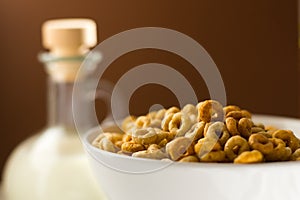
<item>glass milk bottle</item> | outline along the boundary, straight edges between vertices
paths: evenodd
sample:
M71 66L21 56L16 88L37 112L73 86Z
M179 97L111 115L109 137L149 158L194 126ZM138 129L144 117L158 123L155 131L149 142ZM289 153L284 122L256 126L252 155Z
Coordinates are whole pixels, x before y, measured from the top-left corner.
M49 51L40 55L40 60L45 64L45 68L49 76L48 91L49 122L47 127L40 133L26 140L17 147L12 154L7 163L3 177L3 189L5 200L18 200L22 199L29 200L104 200L105 198L102 191L97 184L92 174L78 135L76 131L72 113L72 91L76 74L86 54L90 48L96 45L96 25L93 20L85 19L62 19L60 20L50 20L43 24L42 31L43 44ZM90 60L91 65L95 64L96 60Z

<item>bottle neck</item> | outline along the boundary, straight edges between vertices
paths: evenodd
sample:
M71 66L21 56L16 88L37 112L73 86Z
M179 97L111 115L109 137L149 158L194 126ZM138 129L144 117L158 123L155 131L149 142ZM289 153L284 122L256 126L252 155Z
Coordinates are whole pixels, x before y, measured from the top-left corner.
M48 82L48 123L49 127L58 126L70 129L74 129L75 127L72 110L72 93L74 85L74 82L69 82L57 81L55 80L51 77L49 77Z
M71 129L69 130L75 129L75 124L73 115L72 102L73 89L76 82L81 81L85 82L88 76L93 73L93 71L101 59L101 55L97 52L90 54L88 58L85 57L85 55L80 56L66 57L59 57L54 55L50 53L43 53L39 54L39 60L45 65L45 69L49 77L48 82L48 126L52 127L57 126L64 128ZM88 69L80 74L77 78L77 73L80 67L84 59ZM86 110L82 112L90 112Z

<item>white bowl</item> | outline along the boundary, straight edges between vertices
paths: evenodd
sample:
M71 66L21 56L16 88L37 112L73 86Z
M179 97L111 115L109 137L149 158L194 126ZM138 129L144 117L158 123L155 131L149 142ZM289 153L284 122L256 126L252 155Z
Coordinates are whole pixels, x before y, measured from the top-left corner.
M91 163L94 173L101 187L106 193L109 199L114 200L164 200L168 199L173 200L192 200L196 199L211 200L266 200L270 199L275 200L298 200L300 197L300 162L284 162L244 165L212 163L181 163L135 158L120 155L99 150L91 145L92 140L96 137L97 133L94 129L87 133L84 141ZM293 130L298 137L300 132L300 120L289 118L270 116L257 115L252 118L257 122L261 122L268 125L273 125L280 128Z

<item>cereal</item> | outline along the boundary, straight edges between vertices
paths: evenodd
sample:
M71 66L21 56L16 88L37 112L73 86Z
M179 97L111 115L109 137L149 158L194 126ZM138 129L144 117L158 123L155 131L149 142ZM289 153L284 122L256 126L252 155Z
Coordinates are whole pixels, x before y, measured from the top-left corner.
M191 139L184 137L178 137L173 140L166 145L166 151L168 154L171 160L177 160L184 155L184 153L188 150L190 145L191 145L192 141Z
M284 141L280 139L276 138L272 138L268 140L272 143L274 147L272 151L265 156L266 160L269 161L283 161L288 160L291 155L292 151L289 147L286 147L286 145Z
M169 131L169 124L173 117L174 113L168 113L170 114L166 114L162 121L161 126L162 130L167 131Z
M292 154L291 159L291 160L296 161L300 161L300 149L298 149Z
M263 162L264 156L263 158L263 154L260 151L256 150L252 150L254 151L246 151L241 154L235 159L234 158L234 163L243 164L258 163Z
M240 135L239 131L238 130L238 121L232 117L227 117L225 121L227 129L232 136L239 135Z
M230 135L228 131L227 130L223 130L223 132L222 132L220 137L219 140L220 144L223 146L224 146L230 137Z
M138 117L135 121L135 123L136 127L140 128L144 128L148 126L150 124L151 120L149 117L145 116L142 116Z
M277 138L281 139L285 142L287 146L291 148L292 152L296 151L300 146L299 147L299 142L298 138L294 135L292 131L284 130L278 130L274 132L273 132L272 136L275 138Z
M198 112L197 108L193 105L191 104L187 104L187 105L183 107L181 112L185 114L183 115L187 115L190 119L190 120L193 124L197 122Z
M129 142L124 142L121 146L121 148L122 152L127 153L132 153L140 151L145 150L145 147L141 144L139 144L135 143L131 141Z
M194 144L194 150L199 159L200 158L204 155L210 152L211 151L217 151L222 150L222 147L219 142L215 140L212 138L203 138L199 140L195 146Z
M199 158L198 160L197 156L193 155L188 155L190 156L186 156L180 159L179 162L199 162Z
M163 152L159 149L150 149L148 148L147 150L139 151L132 154L132 157L146 158L155 159L161 160L162 159L167 158L167 157L166 153Z
M251 118L251 115L248 111L244 110L240 110L238 111L230 111L230 112L226 114L226 118L229 117L233 117L235 119L247 118Z
M203 137L203 135L205 124L204 122L197 122L197 123L193 125L189 131L185 134L185 137L191 138L194 141L196 141Z
M220 150L218 151L212 151L207 153L200 158L200 161L205 162L221 162L225 161L225 159L226 155L224 151Z
M232 105L227 105L229 106L225 106L223 109L223 110L225 114L225 115L230 112L233 111L240 111L241 110L238 106Z
M250 148L249 147L247 140L243 138L240 136L232 136L226 143L224 149L225 152L227 157L231 160L233 160L237 157L242 153L245 151L249 151Z
M253 150L257 150L264 154L270 154L273 150L273 144L267 137L262 134L256 133L257 134L252 134L249 138L249 145Z
M185 115L184 115L180 112L178 112L173 115L171 120L169 121L169 125L168 130L172 133L173 133L177 136L182 136L191 128L192 124L190 118Z
M198 121L210 122L211 121L223 121L224 119L224 115L223 106L218 102L214 100L206 100L198 105L198 113L199 113L198 117Z
M266 126L261 123L254 123L250 112L234 105L229 105L224 107L218 102L214 100L206 100L195 105L188 104L181 109L174 107L151 112L142 116L128 116L123 121L120 133L114 132L106 132L101 134L93 141L92 145L102 150L120 154L121 155L143 158L184 162L215 162L243 164L283 161L300 161L300 139L296 137L292 131L286 130L281 130L272 126Z
M238 129L241 135L245 138L249 138L249 136L250 136L252 132L251 131L252 125L253 127L253 121L252 123L251 119L247 118L241 118L238 123Z

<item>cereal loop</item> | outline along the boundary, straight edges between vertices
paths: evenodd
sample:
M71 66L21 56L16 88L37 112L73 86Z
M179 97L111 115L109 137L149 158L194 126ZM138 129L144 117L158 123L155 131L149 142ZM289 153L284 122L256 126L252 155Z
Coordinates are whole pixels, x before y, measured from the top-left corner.
M200 160L202 162L221 162L225 161L225 159L226 155L224 151L213 151L209 152L201 157Z
M230 112L233 111L240 111L241 109L237 106L233 105L229 105L225 107L224 106L223 110L225 114L225 115Z
M199 159L200 158L204 155L212 151L218 151L222 150L222 148L221 144L217 141L211 138L201 138L194 147L194 150Z
M257 133L256 134L252 134L249 138L249 144L251 148L251 149L260 151L261 153L266 154L270 154L273 150L273 143L265 136L261 134Z
M196 107L195 106L191 104L186 104L188 105L184 106L181 112L185 115L189 117L191 122L193 123L193 124L197 122L198 111Z
M162 121L161 126L162 130L167 131L169 131L169 124L172 119L172 118L174 114L175 113L171 113L166 115L165 116Z
M246 118L241 118L238 123L238 130L240 133L244 138L249 138L251 134L251 130L253 123L251 120L252 119Z
M141 144L133 143L135 142L132 141L128 142L124 142L121 147L122 152L127 153L132 153L140 151L145 150L145 147Z
M174 114L181 111L180 110L180 109L174 106L165 111L165 116L169 114Z
M234 159L234 163L239 164L244 164L259 163L263 162L264 156L263 158L263 154L259 151L255 150L251 151L246 151L241 154L236 158Z
M159 129L149 128L141 128L143 129L138 129L133 132L132 137L133 141L136 143L144 145L147 145L155 143L157 140L157 132L161 131Z
M188 138L184 137L178 137L173 140L166 145L166 151L168 154L171 160L177 160L184 155L184 154L188 149L192 142L192 140Z
M225 124L226 122L226 127L229 132L232 136L239 135L240 135L239 131L238 130L238 124L237 120L232 117L228 117L227 119L226 117Z
M135 122L135 125L139 128L143 128L147 127L150 123L151 121L149 117L143 116L141 116L137 118Z
M238 111L230 111L230 112L226 114L226 118L230 117L234 117L233 118L238 120L242 118L251 118L251 114L247 111L245 110L242 110Z
M227 157L232 161L239 155L245 151L249 151L250 149L247 140L243 138L240 136L232 136L226 143L224 149L225 152Z
M222 122L215 122L211 124L209 125L211 126L209 126L207 131L205 137L216 138L214 139L218 140L220 136L221 136L223 131L225 127L224 123Z
M186 156L180 159L179 162L199 162L199 160L196 156L192 155L188 155L190 156Z
M293 152L297 150L300 146L299 144L299 140L296 137L292 131L284 130L279 130L275 131L272 135L275 139L276 138L283 140L286 144L286 146L290 147L292 151Z
M192 124L189 118L185 115L184 115L180 112L173 114L171 121L170 119L168 130L172 133L176 134L177 137L183 136L187 131L191 128Z
M146 149L148 150L140 151L136 152L132 154L132 157L146 158L155 159L161 160L162 159L167 158L167 155L164 153L159 149Z
M199 122L195 124L194 124L190 130L185 134L185 137L191 138L194 142L195 141L203 137L204 128L205 126L205 122Z
M273 151L266 155L265 157L267 161L284 161L289 159L292 153L291 149L288 146L287 148L285 142L280 139L276 138L272 138L268 140L271 142L272 142L273 146L274 146Z
M218 101L212 100L206 100L198 106L198 121L210 122L219 121L223 121L224 119L224 114L223 107Z
M223 146L224 146L230 137L230 135L228 131L226 130L225 130L221 133L221 137L219 139L219 143Z
M300 149L298 149L292 154L291 159L293 161L300 161Z

